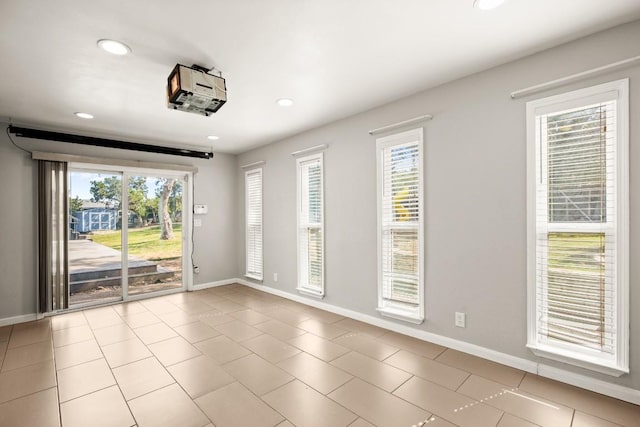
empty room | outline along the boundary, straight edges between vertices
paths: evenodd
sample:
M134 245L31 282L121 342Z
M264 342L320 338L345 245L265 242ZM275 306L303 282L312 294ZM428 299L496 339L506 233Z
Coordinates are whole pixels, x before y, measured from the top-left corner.
M640 155L640 2L636 0L216 0L156 1L2 0L0 14L0 427L640 427Z

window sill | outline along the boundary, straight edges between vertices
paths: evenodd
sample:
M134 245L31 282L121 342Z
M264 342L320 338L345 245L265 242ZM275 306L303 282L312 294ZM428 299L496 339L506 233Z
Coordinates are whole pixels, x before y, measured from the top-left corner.
M309 288L298 287L297 290L300 293L304 295L313 297L319 299L323 299L324 297L324 292Z
M418 316L413 315L405 311L400 311L396 309L392 309L387 307L378 307L376 310L383 316L388 317L399 320L414 324L420 324L424 322L424 317Z
M542 345L537 345L528 344L527 347L537 356L565 363L608 375L618 377L629 373L628 367L619 366L614 362L603 360L599 360L594 356L590 356L566 350L558 349L550 346Z
M245 274L245 277L256 281L263 282L263 277L255 275L249 274Z

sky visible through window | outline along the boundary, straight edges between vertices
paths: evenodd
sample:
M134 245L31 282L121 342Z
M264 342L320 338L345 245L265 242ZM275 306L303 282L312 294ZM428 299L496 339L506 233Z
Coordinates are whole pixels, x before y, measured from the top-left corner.
M92 197L90 191L91 181L99 181L107 177L112 177L113 173L106 172L102 174L93 172L78 172L74 171L70 173L69 182L69 193L71 197L78 197L83 200L90 200ZM156 182L157 178L156 177L146 177L147 191L147 195L150 199L155 197Z

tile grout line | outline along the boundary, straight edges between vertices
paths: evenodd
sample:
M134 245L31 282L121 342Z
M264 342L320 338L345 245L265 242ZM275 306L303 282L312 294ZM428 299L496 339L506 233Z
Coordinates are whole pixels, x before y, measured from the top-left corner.
M468 373L467 377L463 380L461 384L453 391L457 392L474 374L472 373Z
M103 348L98 343L97 337L95 335L95 331L93 327L89 324L92 333L97 344L108 368L109 368L110 372L123 400L133 420L135 425L139 424L138 421L133 413L129 404L125 397L119 384L113 372L114 367L113 369L109 364L103 351ZM118 317L123 318L117 311L113 310ZM84 309L82 312L84 315L85 313ZM85 319L89 322L85 315ZM102 389L103 390L109 387L107 387ZM116 326L115 324L110 326Z
M0 403L2 405L13 401L31 396L41 392L56 388L56 393L58 396L58 389L57 372L55 368L55 358L52 350L52 358L47 360L27 365L17 368L12 369L7 371L2 371L0 368L0 373L12 372L20 369L25 368L36 365L46 363L50 361L54 364L55 382L54 386L39 390L19 396L10 399ZM49 341L53 347L52 338L52 334L50 340L45 340L34 343L35 344L44 342ZM5 356L7 351L9 350L8 346L9 340L7 340L7 348L5 351ZM9 325L12 329L9 336L11 336L13 332L13 325ZM26 344L26 345L14 347L14 348L18 348L23 347L30 344ZM58 407L59 405L59 395L58 397ZM51 326L49 326L50 332L51 330ZM5 357L2 364L4 364Z
M289 384L293 381L297 380L309 387L314 391L318 393L322 396L329 398L329 399L342 407L339 403L329 397L329 394L333 393L338 389L348 384L356 378L376 388L381 390L387 394L406 402L411 405L424 410L431 412L427 409L414 404L405 400L398 396L394 394L397 390L409 381L415 376L416 378L420 378L427 382L432 383L433 382L421 377L410 372L405 371L390 364L386 362L387 360L397 353L402 350L406 351L416 356L441 363L446 366L456 369L458 369L468 374L466 378L462 382L453 392L458 393L462 396L469 397L457 391L470 379L472 375L476 375L480 378L485 379L484 375L480 375L468 372L464 369L459 368L456 366L450 365L439 360L443 354L445 354L449 349L445 347L437 354L431 358L415 352L402 346L398 346L399 348L393 353L387 356L383 359L379 360L352 348L348 348L351 350L344 354L338 356L329 361L320 358L289 342L289 340L282 340L277 337L265 332L266 331L260 331L263 333L259 336L267 335L272 337L278 341L282 342L295 348L302 351L305 354L317 359L321 362L323 362L332 367L341 371L344 371L337 366L330 363L341 357L353 352L372 359L381 363L383 363L387 366L393 367L402 371L412 375L408 379L403 382L391 391L389 391L382 389L376 385L369 382L355 375L350 379L341 385L339 385L332 390L324 394L307 384L296 376L291 374L280 367L277 364L290 359L297 356L297 354L282 360L277 363L273 363L268 361L258 354L247 348L241 343L252 339L257 338L257 336L246 339L247 340L238 341L228 336L223 334L217 336L224 336L231 341L248 350L249 354L253 354L270 364L286 372L291 375L293 379L283 384L278 387L263 394L266 395L275 391ZM267 317L271 317L266 312L254 310L252 307L246 306L241 302L237 302L237 298L234 300L227 298L222 295L212 293L212 295L216 295L223 299L223 300L230 301L235 304L240 305L246 307L242 310L238 310L225 313L221 311L222 315L227 315L240 322L244 324L254 328L258 325L268 322L273 321L277 321L289 326L286 322L283 322L276 318L271 318L270 320L266 320L253 324L248 323L243 320L239 319L232 315L232 313L245 310L252 310ZM324 340L329 343L340 345L340 344L335 343L335 340L342 338L347 334L352 333L359 334L358 331L351 330L347 328L343 328L347 331L331 339L329 339L306 330L302 330L306 333L308 333L317 338ZM59 413L60 421L61 419L61 415L59 397L59 391L57 377L58 373L55 363L55 346L54 349L54 366L56 378L56 388L58 393ZM174 332L178 332L174 328L166 323L166 321L161 318L153 312L149 310L143 305L148 312L159 318L161 323L163 323ZM170 304L176 307L181 312L188 316L192 315L183 309L175 303L167 299L163 301ZM314 318L309 319L310 320L315 320L322 323L326 323L328 325L334 325L342 328L342 326L336 324L347 318L343 318L330 323L325 322L321 320ZM373 340L380 341L381 343L395 347L395 345L388 343L383 340L379 340L379 338L384 336L390 334L390 332L386 332L379 337L372 337ZM495 408L503 413L498 421L498 425L507 413L513 416L519 417L509 412L503 410L499 408ZM191 345L195 347L195 344L198 344L211 338L206 338L202 340L192 343L180 334L177 335L181 337ZM148 351L150 345L169 340L177 337L171 337L149 344L142 343ZM259 396L258 396L241 383L237 378L236 381L249 391L268 406L271 407ZM527 373L525 372L520 378L518 385L516 389L520 387L523 383L526 378ZM572 424L575 419L575 416L578 409L567 407L573 410L572 415ZM164 370L168 372L168 367L173 366L184 361L180 362L177 362L171 365L165 366L161 364ZM239 359L249 355L245 355L225 362L227 364ZM256 296L252 293L241 292L240 288L237 293L245 294L251 296ZM286 417L278 411L272 408L275 412L281 415L284 419L288 421L287 417ZM169 371L169 374L178 385L182 388L182 385L178 382L175 379ZM203 322L205 324L210 327L214 330L219 333L219 331L215 327ZM294 312L298 311L291 310L285 305L281 305L282 308ZM232 295L236 293L233 291L229 291L223 295ZM491 378L485 378L492 382L501 383ZM10 333L9 338L16 332L13 328ZM94 329L90 327L90 328L95 340L95 333ZM134 361L120 366L125 366L138 361ZM123 315L116 311L120 318L123 318ZM114 368L112 368L109 366L112 376ZM52 325L50 322L49 326L50 332L52 329ZM2 363L3 365L6 361L6 357L4 357ZM102 353L102 346L99 346L102 354L104 358L104 353ZM195 316L198 317L202 313L196 313ZM153 324L140 326L139 328L152 325ZM345 409L351 413L354 413L346 407ZM155 358L155 355L144 358L146 359L153 357ZM53 334L51 334L51 340L53 344ZM135 398L137 398L152 392L149 392ZM120 386L119 384L116 379L116 385ZM204 354L205 356L210 357L205 352ZM222 367L222 364L218 363L216 364ZM157 390L159 390L169 386L165 386ZM192 401L195 403L195 399L189 399ZM364 419L357 414L354 415ZM129 409L130 413L133 415L130 408ZM76 344L75 343L71 343L66 345ZM345 372L349 375L353 375L347 372ZM546 400L548 398L544 397L542 398ZM228 323L229 322L224 322L220 324ZM278 307L277 303L274 307ZM130 327L128 323L126 327ZM441 384L434 383L433 384L439 385ZM121 395L123 391L120 389ZM357 419L353 421L353 422L357 422ZM128 406L128 401L125 400ZM295 324L298 325L303 322ZM555 402L554 399L550 401ZM215 307L212 309L217 310ZM177 325L180 326L186 326L184 325ZM83 314L85 310L82 310ZM200 321L199 317L197 321ZM492 407L494 405L488 405ZM7 342L7 348L8 346L8 341ZM183 388L182 390L186 392ZM34 394L39 392L34 392Z
M236 382L240 384L262 402L273 410L281 416L286 420L290 422L288 418L283 414L274 408L267 402L261 397L265 396L297 380L298 381L311 389L322 396L330 400L346 410L350 413L354 414L356 418L355 422L359 416L332 399L331 399L326 395L320 392L311 386L307 384L301 380L296 376L291 374L285 370L280 367L277 363L272 363L267 360L260 355L254 352L250 349L241 344L255 337L240 341L236 341L231 338L227 336L230 340L241 346L249 351L251 353L248 355L242 356L224 363L219 366L226 371L230 375L234 378ZM236 378L225 369L225 365L231 363L244 357L250 356L251 354L255 355L265 362L275 367L288 375L292 377L289 381L271 390L266 391L263 395L259 396L252 390L246 385ZM274 337L273 338L285 344L292 345ZM283 360L287 360L296 356L296 355L295 355ZM271 336L263 332L260 336L267 335ZM338 368L326 362L329 365L337 369ZM276 426L282 422L283 421L279 421ZM301 349L296 349L301 350L299 351L306 353ZM242 322L242 320L238 319L237 320ZM271 320L277 320L276 318ZM293 346L291 347L295 348L297 347ZM315 358L312 354L311 356ZM340 387L339 385L336 389ZM332 341L326 340L330 342Z
M396 351L379 361L382 363L385 363L389 365L388 363L386 362L387 360L395 355L401 351L403 351L402 349L398 348ZM394 366L392 365L390 365L390 366Z
M413 374L411 374L411 376L400 384L395 388L391 391L389 393L393 395L394 395L395 391L397 390L412 379L413 378L417 376Z
M204 412L194 397L193 399L190 394L184 388L182 384L176 379L168 368L169 368L169 366L173 366L186 361L202 356L206 356L206 354L204 353L198 348L191 343L185 338L181 335L171 326L167 324L161 319L160 319L162 323L173 331L177 333L179 337L183 337L181 338L188 342L189 342L190 345L200 352L199 356L192 357L179 362L177 362L171 365L167 366L166 366L159 361L156 356L151 349L148 348L149 346L143 342L143 344L152 355L151 357L153 357L162 367L169 376L173 379L173 383L159 388L158 389L149 391L133 398L130 400L134 400L139 398L150 394L169 387L173 385L178 385L178 386L195 406L209 422L209 423L213 424L213 420ZM188 315L190 314L183 311L185 310L180 309L180 307L177 308L181 310L181 311ZM125 399L126 404L127 402L127 406L129 406L129 401ZM170 303L172 302L168 301L166 302ZM183 326L185 325L181 325L179 326ZM166 339L170 339L172 338L168 338ZM130 363L134 363L136 362L132 362ZM133 411L131 411L132 413L133 415ZM174 338L176 337L171 337ZM142 359L145 360L147 359ZM127 365L122 365L125 366ZM124 394L123 397L124 399ZM201 397L203 396L198 396Z
M335 389L332 393L336 391L337 389L345 386L351 382L355 381L356 379L361 381L365 383L402 401L414 407L433 415L433 412L407 401L401 397L387 391L361 378L354 375L351 379ZM355 413L359 417L372 424L375 425L373 422L369 422L368 419L364 416L354 412L347 408L351 412ZM327 394L326 397L330 399L336 403L342 406L340 403Z
M440 358L449 348L445 347L443 347L443 351L442 349L438 354L434 356L432 360L434 360L434 361ZM443 363L445 362L441 362L439 363Z
M8 328L10 328L9 333L9 334L6 341L4 341L2 342L4 343L6 342L6 346L2 355L2 359L0 361L0 373L2 372L2 368L6 357L6 353L8 350L9 341L13 332L13 325L9 325Z
M56 389L58 416L59 426L63 427L61 404L60 395L58 373L57 366L57 362L55 356L55 346L52 351L53 355L53 366L55 378L55 385ZM53 337L53 331L51 321L49 318L49 323L51 330L51 345L54 346ZM83 319L84 317L86 322L86 319L83 313ZM93 336L93 332L91 330L92 334Z
M145 347L152 355L152 356L137 361L133 361L124 365L118 366L119 367L124 366L144 360L152 358L156 360L162 367L167 374L173 379L173 383L145 393L129 400L127 400L123 393L121 388L120 391L125 402L136 424L139 424L133 413L129 404L129 402L139 398L150 394L177 384L180 388L195 406L210 423L214 423L213 422L200 407L184 388L176 379L171 373L168 368L168 367L161 363L157 358L157 357L145 343L140 340ZM173 331L177 333L173 328L165 323L160 319L162 324L163 324L169 328ZM113 372L114 367L111 370L117 385L120 388L120 386ZM200 356L195 356L196 357L184 360L189 360ZM182 362L177 362L171 366L175 365ZM169 301L164 301L166 302L175 305ZM134 333L135 334L134 328L131 328ZM198 351L201 351L194 346ZM203 355L201 352L200 357ZM171 339L170 337L166 340ZM156 313L151 313L154 314ZM187 314L189 313L184 313ZM171 337L174 338L176 337Z
M522 376L519 382L517 387L520 388L525 379L528 374L526 371Z
M435 412L431 409L424 407L418 405L405 399L401 396L394 393L400 386L392 392L386 392L391 395L413 406L431 414L432 417L436 415L442 419L453 424L456 423L450 422L448 417L445 417ZM447 388L445 387L428 380L423 379L414 375L401 385L401 386L413 378L416 377L422 380L440 387ZM378 388L383 391L387 391L373 384L369 383L373 386ZM447 389L455 393L457 392L452 390ZM467 397L469 396L463 395L461 396L469 398ZM368 383L367 381L360 379L363 381Z
M314 388L310 385L306 384L305 382L294 376L294 379L288 383L281 386L265 394L265 395L270 393L296 380L307 386L319 394L323 397L334 403L347 411L352 414L356 416L356 418L353 422L348 425L350 425L356 422L358 418L362 418L362 417L350 409L346 407L329 396L329 394L341 387L352 381L352 380L356 378L355 376L350 379L330 392L326 394L324 394ZM286 417L284 418L289 420Z
M467 374L467 375L463 381L456 389L452 389L442 384L437 383L429 379L410 371L404 369L386 362L386 360L393 356L393 354L382 361L379 362L386 364L386 365L411 375L428 382L442 387L455 392L461 387L472 374L459 368L455 368L448 365L443 365L450 368L455 369ZM401 351L406 351L415 356L424 358L433 362L437 362L435 360L424 357L410 352L406 350L400 349L395 354Z

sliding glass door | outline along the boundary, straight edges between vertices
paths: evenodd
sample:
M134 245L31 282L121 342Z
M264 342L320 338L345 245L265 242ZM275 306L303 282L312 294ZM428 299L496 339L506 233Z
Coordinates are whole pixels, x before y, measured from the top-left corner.
M183 221L188 214L183 215L183 206L187 206L185 187L187 175L174 173L159 173L133 169L117 171L101 171L88 169L81 165L70 165L69 172L69 296L70 306L88 305L127 299L144 295L185 289L185 282L182 276L186 237L183 233Z
M182 288L182 264L183 258L182 231L183 179L177 177L154 175L129 176L128 196L129 210L127 233L128 261L128 295L136 295L178 288Z
M69 170L69 241L68 248L69 282L69 305L107 302L122 299L122 230L121 209L122 173L84 170Z

